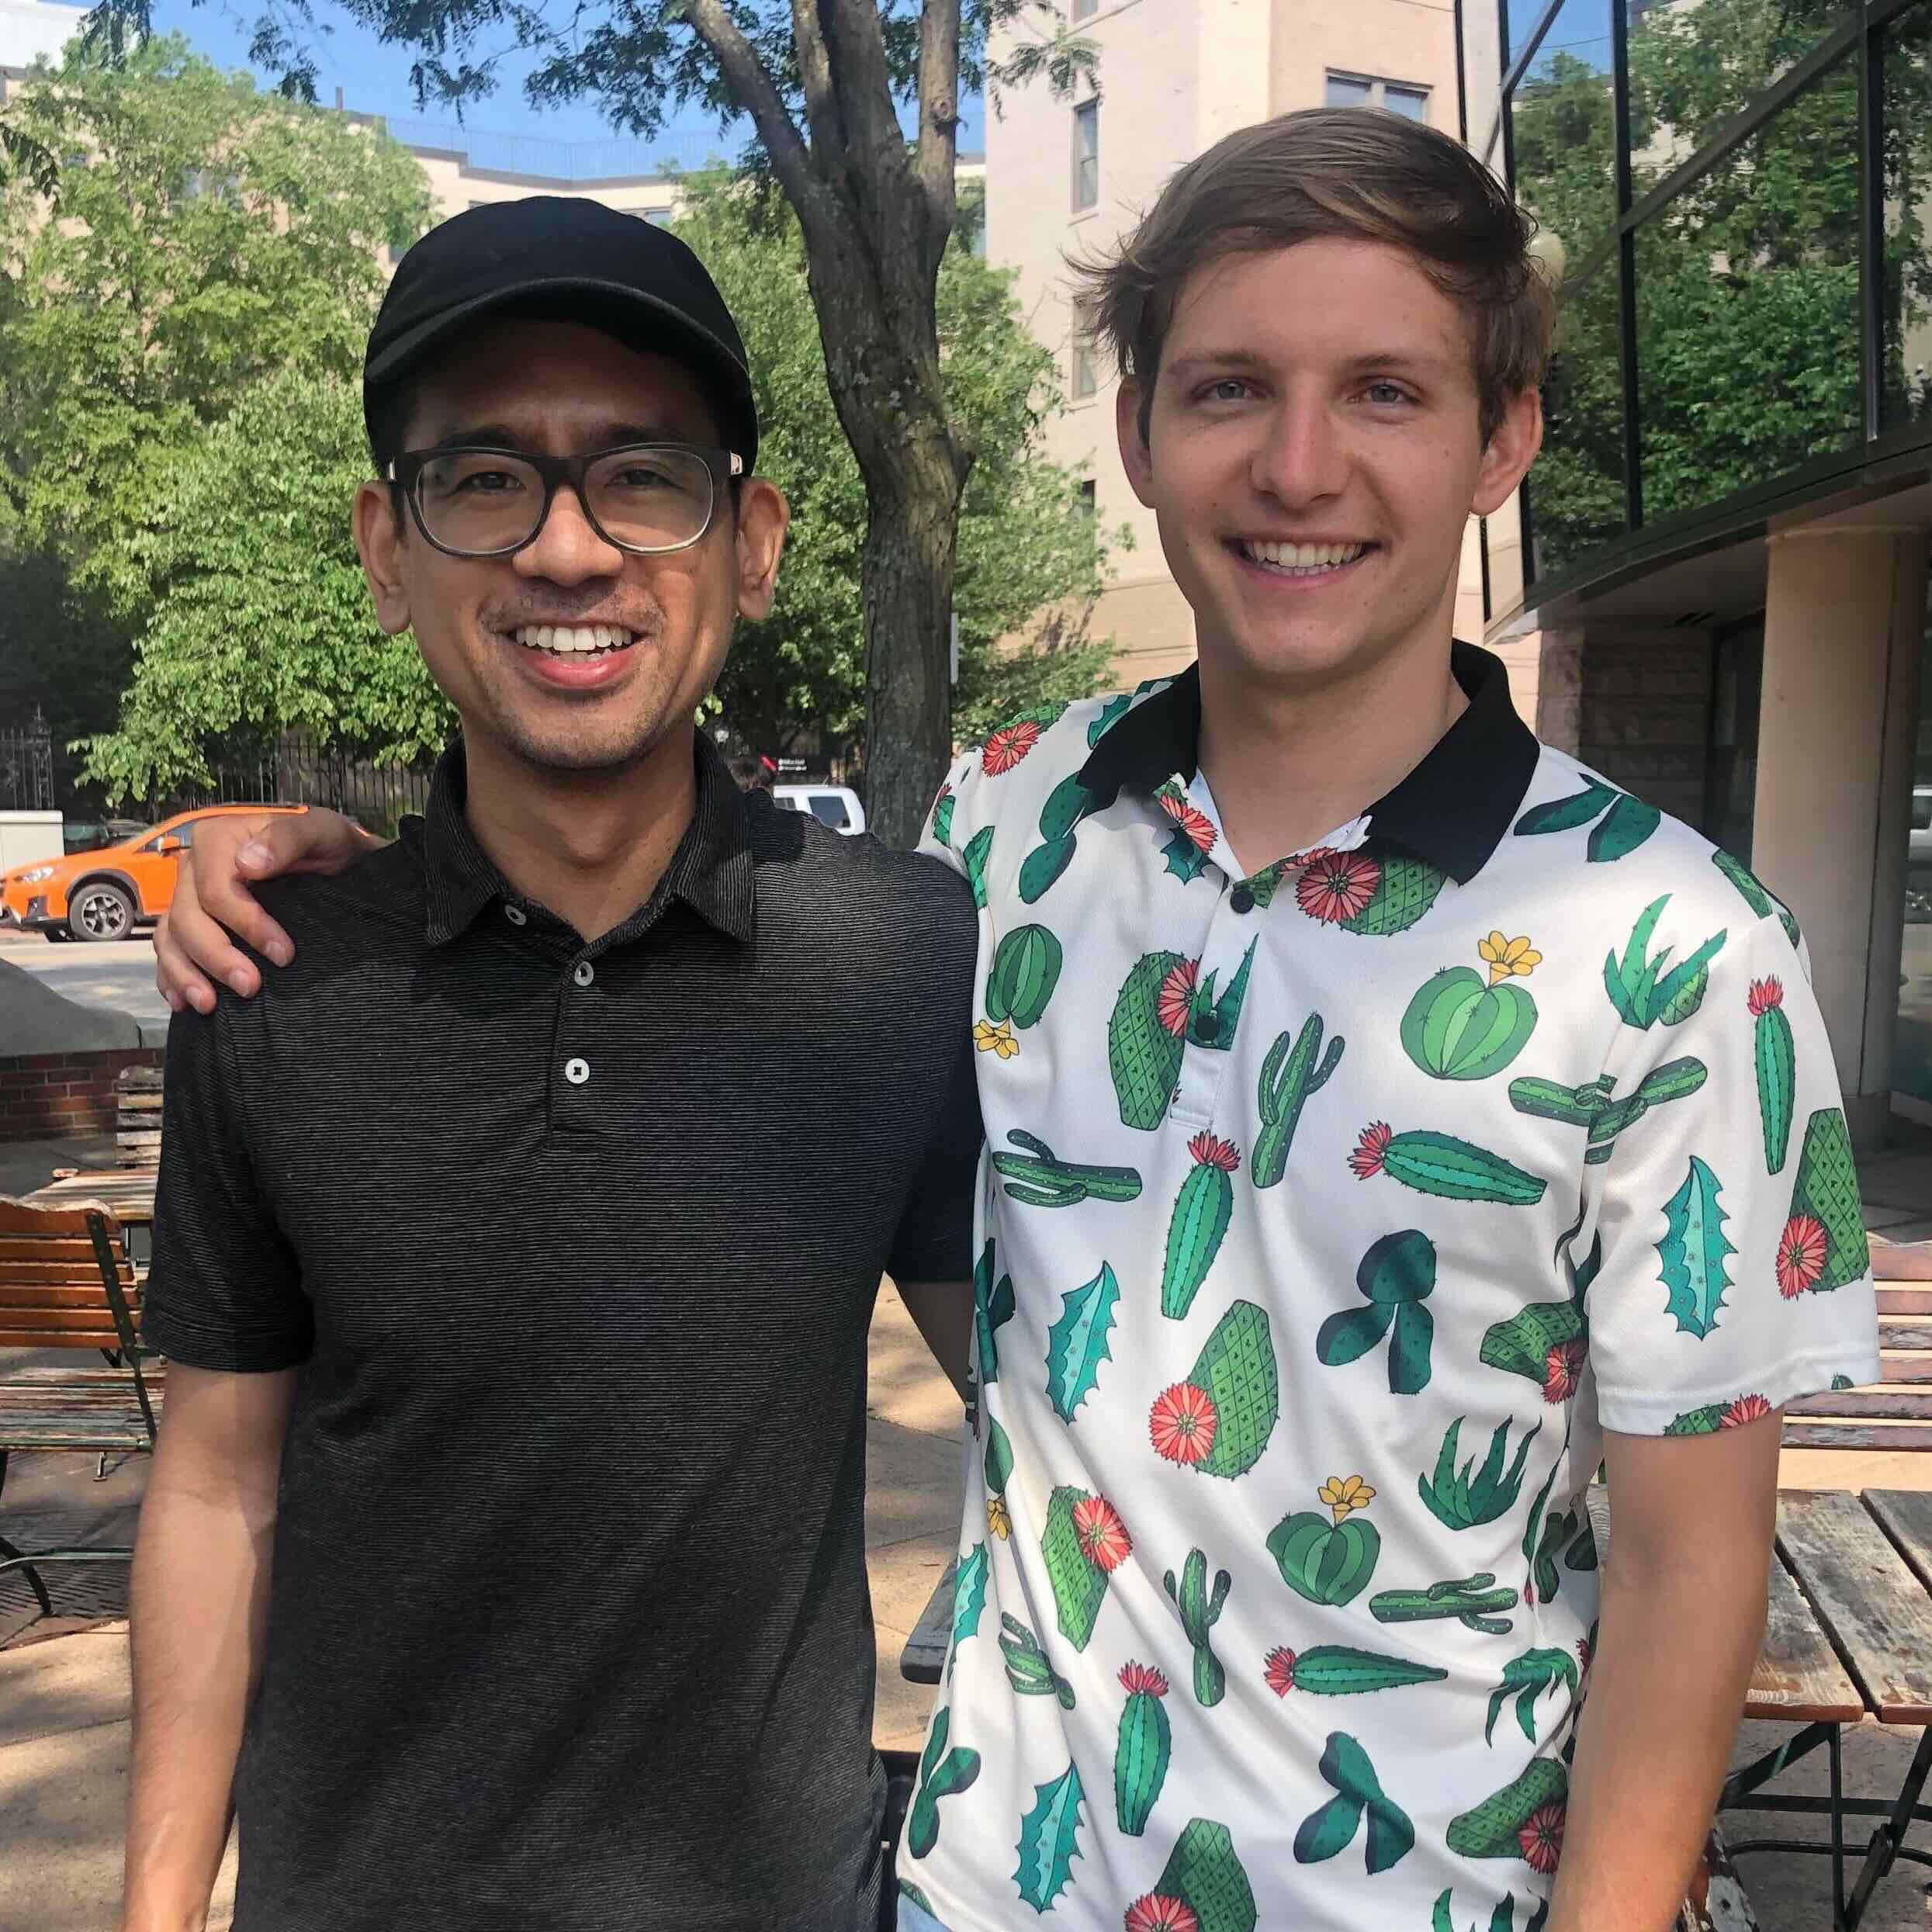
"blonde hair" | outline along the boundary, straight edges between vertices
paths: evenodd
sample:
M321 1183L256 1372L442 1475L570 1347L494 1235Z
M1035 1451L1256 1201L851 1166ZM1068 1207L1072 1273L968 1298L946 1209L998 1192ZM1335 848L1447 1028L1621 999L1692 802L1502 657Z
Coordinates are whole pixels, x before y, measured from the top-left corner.
M1512 398L1541 384L1551 351L1556 308L1549 282L1527 249L1536 226L1477 158L1449 137L1383 109L1351 108L1300 110L1234 132L1177 171L1137 229L1113 254L1074 265L1081 318L1089 334L1110 347L1121 373L1141 384L1140 428L1144 440L1163 348L1181 290L1200 268L1230 256L1280 250L1316 237L1375 241L1403 248L1466 315L1484 442L1500 424Z

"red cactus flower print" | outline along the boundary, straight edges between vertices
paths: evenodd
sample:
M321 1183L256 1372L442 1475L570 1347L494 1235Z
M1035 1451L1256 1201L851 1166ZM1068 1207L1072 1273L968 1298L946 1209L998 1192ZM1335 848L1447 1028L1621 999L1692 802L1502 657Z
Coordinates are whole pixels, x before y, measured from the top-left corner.
M1172 1385L1155 1400L1150 1416L1150 1437L1156 1452L1169 1460L1189 1466L1202 1462L1211 1452L1218 1425L1217 1411L1210 1396L1198 1386L1184 1382Z
M1264 1678L1268 1686L1279 1697L1284 1698L1294 1686L1295 1653L1286 1647L1279 1647L1269 1653L1265 1660Z
M1547 1404L1558 1404L1568 1401L1575 1391L1585 1357L1584 1346L1580 1338L1574 1338L1550 1347L1546 1356L1542 1397Z
M1120 1567L1131 1552L1131 1539L1118 1512L1104 1497L1090 1497L1075 1504L1072 1516L1079 1547L1090 1562L1106 1573Z
M1297 902L1304 912L1324 923L1338 923L1356 916L1366 908L1380 880L1380 868L1377 862L1359 853L1319 848L1308 854L1305 867L1296 885Z
M1185 798L1163 791L1158 800L1162 809L1179 824L1181 829L1200 852L1206 853L1212 850L1217 836L1212 820Z
M1199 1165L1214 1167L1231 1175L1238 1170L1241 1162L1238 1148L1231 1142L1220 1139L1205 1130L1193 1137L1188 1144L1189 1154Z
M1130 1661L1118 1674L1119 1681L1130 1695L1146 1695L1158 1698L1165 1697L1169 1687L1165 1675L1158 1669Z
M1165 1031L1178 1038L1185 1035L1199 971L1198 961L1182 961L1169 970L1162 980L1156 997L1156 1018Z
M1783 995L1781 982L1774 976L1750 982L1747 997L1747 1008L1753 1018L1761 1016L1766 1011L1781 1006Z
M1577 1639L1576 1646L1580 1671L1586 1674L1589 1670L1593 1657L1593 1648L1590 1638L1586 1636Z
M1195 1910L1183 1900L1173 1896L1149 1893L1129 1907L1125 1919L1125 1932L1200 1932L1200 1922Z
M1043 735L1038 722L1026 719L992 732L982 750L982 769L989 776L999 776L1013 769L1027 757Z
M1719 1417L1719 1428L1735 1428L1768 1416L1772 1413L1771 1406L1762 1394L1750 1394L1740 1397L1725 1408Z
M1826 1255L1827 1234L1822 1224L1813 1216L1800 1214L1791 1217L1781 1236L1776 1253L1775 1270L1781 1297L1792 1300L1814 1285L1823 1274Z
M1393 1138L1392 1130L1387 1123L1374 1123L1362 1130L1356 1151L1349 1156L1349 1167L1358 1179L1371 1178L1382 1172L1383 1157Z
M1550 1802L1536 1809L1518 1832L1518 1841L1524 1859L1536 1872L1546 1875L1556 1872L1561 1857L1567 1813L1563 1803Z

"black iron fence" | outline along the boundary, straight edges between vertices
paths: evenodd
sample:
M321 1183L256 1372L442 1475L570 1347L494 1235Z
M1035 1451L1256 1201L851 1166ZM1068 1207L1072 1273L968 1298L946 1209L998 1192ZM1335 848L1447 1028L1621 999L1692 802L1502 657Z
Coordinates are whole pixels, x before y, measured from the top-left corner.
M50 811L56 808L51 731L43 715L36 710L26 726L0 731L0 809L15 811Z
M401 817L425 810L431 778L430 767L377 763L351 753L324 748L298 734L285 734L273 749L254 756L232 756L213 761L213 784L187 791L166 802L167 812L192 809L216 803L282 803L324 805L342 812L385 835L392 834Z

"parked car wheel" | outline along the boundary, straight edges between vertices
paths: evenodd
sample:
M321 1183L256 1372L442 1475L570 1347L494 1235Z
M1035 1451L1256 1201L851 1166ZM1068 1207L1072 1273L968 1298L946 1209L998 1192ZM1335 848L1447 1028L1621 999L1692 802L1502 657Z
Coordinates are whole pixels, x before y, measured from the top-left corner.
M49 926L43 929L44 938L50 943L63 943L70 942L73 937L72 934L65 926Z
M68 926L74 939L93 941L110 941L126 939L133 934L136 913L134 902L124 890L108 881L97 881L85 885L70 899Z

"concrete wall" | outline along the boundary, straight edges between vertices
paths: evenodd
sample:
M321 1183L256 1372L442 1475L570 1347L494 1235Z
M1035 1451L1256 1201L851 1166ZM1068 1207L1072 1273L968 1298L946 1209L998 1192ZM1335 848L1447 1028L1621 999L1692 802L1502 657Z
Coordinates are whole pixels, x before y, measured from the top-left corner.
M1583 640L1577 754L1584 763L1672 815L1696 824L1703 815L1712 646L1708 634L1691 630L1625 628L1593 624Z
M31 864L36 860L59 858L64 855L63 815L58 812L0 811L0 872Z

